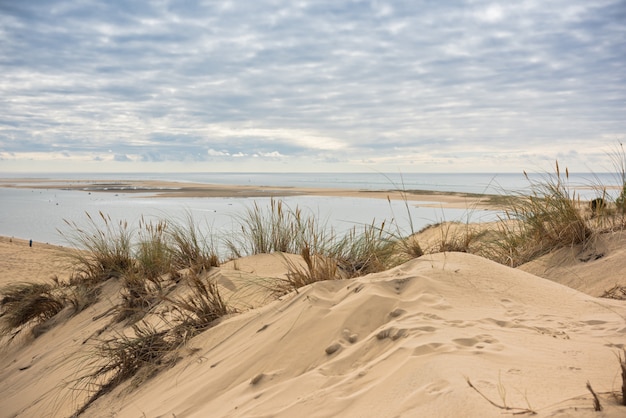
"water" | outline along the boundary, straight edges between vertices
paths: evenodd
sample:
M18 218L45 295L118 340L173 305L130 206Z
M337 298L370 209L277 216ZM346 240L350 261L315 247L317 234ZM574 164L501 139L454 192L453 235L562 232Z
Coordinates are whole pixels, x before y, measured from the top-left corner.
M71 232L63 220L86 224L86 212L96 217L100 211L115 221L124 220L135 226L142 217L147 220L168 218L182 220L189 213L202 228L219 236L236 233L239 229L237 218L256 203L261 208L269 206L269 198L161 198L148 195L47 189L22 189L0 188L0 235L11 236L63 245L69 244L58 231ZM522 174L424 174L332 173L186 173L182 174L138 173L91 174L44 174L30 175L35 183L37 178L59 179L156 180L241 185L338 188L360 190L384 190L400 188L407 190L428 190L494 194L524 191L529 185ZM481 210L423 207L427 202L410 202L408 212L404 202L364 198L311 196L295 196L280 198L290 208L298 207L342 233L357 225L394 221L400 231L406 234L420 229L429 224L443 221L480 222L495 220L498 212ZM615 180L615 176L604 174L596 178L582 175L570 175L570 184L585 186L603 179L608 183ZM27 177L22 174L0 175L4 178ZM591 196L596 192L582 189Z

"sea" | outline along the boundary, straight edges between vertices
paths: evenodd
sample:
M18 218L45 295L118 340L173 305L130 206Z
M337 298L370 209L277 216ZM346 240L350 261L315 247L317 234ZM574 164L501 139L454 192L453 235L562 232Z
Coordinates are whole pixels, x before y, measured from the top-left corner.
M125 222L136 227L140 221L153 222L163 219L183 222L188 216L208 235L219 242L221 238L240 232L242 216L255 205L263 209L269 207L271 198L212 198L160 197L145 193L101 192L74 190L0 187L0 235L60 245L72 245L65 237L73 231L69 223L81 226L88 224L88 215L97 219L101 213L115 222ZM43 180L157 180L208 184L312 188L332 188L362 190L419 190L489 194L528 193L532 184L548 174L532 174L527 177L522 173L371 173L32 173L0 173L0 179L29 178L33 184ZM458 209L431 206L432 201L388 201L384 199L345 197L304 196L275 197L285 206L315 217L322 224L340 234L365 225L392 225L397 233L408 235L432 224L445 221L472 222L486 222L496 220L502 214L497 211L472 208ZM568 185L585 200L597 197L597 185L618 185L622 179L613 173L570 173L567 179Z

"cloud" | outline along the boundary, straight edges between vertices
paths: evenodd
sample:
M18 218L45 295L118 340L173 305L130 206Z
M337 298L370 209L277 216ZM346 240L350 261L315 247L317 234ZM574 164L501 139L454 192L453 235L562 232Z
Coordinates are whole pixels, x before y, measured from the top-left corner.
M220 156L230 156L230 153L226 151L218 151L213 149L209 149L207 152L208 155L213 157Z
M486 170L510 169L511 164L497 164L502 152L518 156L523 149L556 157L557 151L582 161L589 153L587 144L607 144L626 137L626 86L624 37L626 33L626 6L622 0L572 0L504 2L478 0L429 2L349 1L288 2L259 0L253 3L219 1L199 3L175 0L159 2L36 0L25 2L0 2L0 72L0 151L18 160L39 153L36 160L61 158L124 159L168 166L171 162L244 161L255 156L299 168L302 160L354 165L361 161L393 165L431 157L433 161L458 161L476 150L493 158L481 158Z
M261 157L268 158L280 158L285 156L280 153L281 152L275 151L271 151L273 152L259 152L258 154L254 154Z

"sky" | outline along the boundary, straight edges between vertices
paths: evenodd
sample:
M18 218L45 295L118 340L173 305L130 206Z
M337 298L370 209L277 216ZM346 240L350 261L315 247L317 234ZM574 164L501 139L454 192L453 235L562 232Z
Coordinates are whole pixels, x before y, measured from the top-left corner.
M64 171L107 172L255 171L512 172L552 168L556 160L573 171L601 171L610 164L606 155L626 138L626 0L524 0L514 1L448 0L364 1L356 0L140 1L118 0L0 0L0 172Z

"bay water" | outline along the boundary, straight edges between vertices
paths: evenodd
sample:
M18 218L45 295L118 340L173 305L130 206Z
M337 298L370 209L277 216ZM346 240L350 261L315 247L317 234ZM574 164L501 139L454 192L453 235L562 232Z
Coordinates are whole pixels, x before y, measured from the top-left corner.
M99 211L111 218L113 222L126 221L131 225L137 225L142 218L147 221L162 219L182 221L190 214L197 225L218 239L240 231L240 218L254 205L268 209L271 198L180 198L174 197L164 198L142 193L120 193L31 188L0 188L0 235L62 245L69 245L62 233L70 233L71 229L65 220L81 225L88 223L86 213L97 219ZM312 173L77 173L0 174L3 179L28 178L35 184L41 179L96 180L159 180L211 184L330 188L361 190L390 190L394 189L497 194L522 193L530 186L523 174L506 174L476 173L466 174ZM304 214L314 216L322 223L340 233L365 224L392 223L399 233L407 235L431 224L444 221L485 222L497 219L498 212L473 208L457 209L424 206L433 202L408 202L369 198L311 196L290 196L275 198L291 209L300 208ZM615 176L609 173L600 175L570 175L570 183L592 199L595 192L591 184L615 182Z

